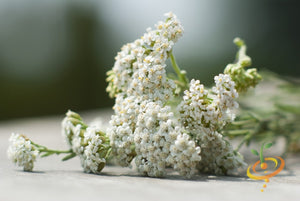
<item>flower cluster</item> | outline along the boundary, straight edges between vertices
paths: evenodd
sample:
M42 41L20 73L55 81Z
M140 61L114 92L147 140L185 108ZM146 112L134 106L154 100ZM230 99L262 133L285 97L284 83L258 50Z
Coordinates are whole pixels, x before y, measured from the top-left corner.
M255 86L259 80L259 76L254 69L245 70L251 60L245 53L246 47L240 39L235 39L235 43L240 47L237 64L228 65L223 73L215 77L215 86L210 90L205 89L199 80L190 80L189 89L184 91L183 99L177 109L179 116L175 115L167 105L169 100L173 100L175 89L181 86L175 86L175 82L167 77L165 67L166 58L171 54L171 61L178 76L177 83L188 85L187 79L177 65L172 54L173 45L183 33L183 28L174 14L168 12L166 21L158 23L154 30L148 28L144 36L132 43L125 45L118 54L113 68L108 74L108 79L109 84L107 90L111 96L116 98L114 109L115 113L112 117L107 133L110 137L113 153L118 158L120 165L129 166L134 157L138 171L147 175L156 177L165 175L165 168L171 166L181 174L188 177L194 174L199 170L203 172L210 172L216 174L226 174L233 173L240 167L245 165L238 152L234 151L230 143L222 136L221 131L224 126L235 119L235 111L238 107L236 100L239 96L237 92L245 91L251 86Z
M81 164L85 172L90 173L100 173L104 167L106 163L106 159L108 158L110 151L110 142L107 136L98 127L94 126L88 126L84 124L81 118L76 112L68 111L65 118L62 123L62 133L70 146L73 152L80 157Z
M198 164L201 159L201 158L200 154L201 150L199 145L198 147L195 141L191 140L189 135L185 133L181 134L178 134L174 144L172 144L170 148L170 152L171 156L169 157L168 158L169 163L173 164L174 169L176 170L182 175L188 178L190 178L198 172L197 167Z
M117 156L120 165L124 166L128 166L136 154L134 148L134 134L139 113L141 112L141 103L144 101L158 101L165 102L172 98L175 87L173 80L168 79L166 73L166 60L174 44L183 33L183 28L175 15L168 12L166 22L158 22L154 30L148 28L146 33L139 39L122 47L121 52L118 53L114 67L108 74L108 80L109 84L107 91L117 99L114 107L115 113L112 117L110 123L110 127L107 132L111 139L113 155Z
M23 167L24 171L32 171L33 169L34 163L36 160L37 156L44 157L46 157L55 154L59 155L60 154L68 154L67 156L63 158L63 160L67 160L75 156L72 150L56 150L50 149L42 145L40 145L34 142L28 138L24 135L23 135L12 133L12 134L9 140L10 144L7 151L8 158L14 162L16 164Z
M81 160L81 164L85 172L99 174L104 167L111 150L109 138L100 130L99 125L102 124L98 121L92 122L92 125L88 126L84 124L81 118L76 112L68 111L62 123L62 133L70 147L70 150L56 150L50 149L45 146L35 143L23 135L15 134L13 133L9 140L11 142L7 152L9 160L10 159L19 166L23 166L25 171L32 171L34 162L35 162L37 156L46 157L55 154L57 155L62 154L68 154L61 160L65 161L77 156L79 156Z
M34 166L34 162L36 161L36 157L38 156L39 152L32 144L30 140L23 135L13 133L9 139L10 145L7 151L8 157L12 162L19 166L24 168L24 171L32 171L32 170Z
M201 148L202 150L201 155L202 159L198 165L199 172L209 173L219 175L231 175L238 174L238 168L243 168L247 165L243 160L242 156L238 152L234 151L231 144L226 140L224 138L219 132L210 130L206 128L201 131L200 132L199 140L199 144L201 144Z
M146 33L141 38L123 46L115 59L115 63L107 78L108 84L107 90L110 96L115 98L114 112L105 133L101 131L101 124L97 122L87 126L76 112L68 111L62 123L62 133L71 150L63 151L51 150L46 147L34 143L21 135L13 135L10 140L12 144L8 150L8 157L26 170L32 170L35 159L38 154L45 153L41 156L65 153L69 154L62 160L67 160L76 156L80 156L81 164L85 172L99 174L107 163L107 158L114 157L120 166L130 166L134 159L138 171L142 174L153 177L161 177L167 174L167 168L172 168L180 174L189 178L198 172L202 173L225 174L236 174L238 169L245 166L242 157L223 136L225 126L234 121L236 111L238 107L237 99L240 93L257 84L261 78L254 68L245 70L251 63L251 59L246 54L246 47L243 41L238 38L233 41L239 48L236 63L227 65L223 73L214 77L215 84L211 89L207 89L197 80L193 79L189 82L186 76L186 72L181 70L176 63L172 50L174 45L183 33L183 28L174 13L167 13L165 22L160 21L156 24L154 29L148 28ZM170 57L173 68L178 78L171 78L166 75L166 60ZM181 98L182 90L185 90Z
M111 140L112 152L120 166L130 166L131 161L136 155L134 148L134 139L133 135L135 127L136 121L136 117L139 113L139 100L132 96L124 98L118 94L114 108L115 112L115 116L113 114L109 123L110 125L107 130L107 133Z
M175 15L171 13L166 13L167 18L165 22L158 22L154 30L148 28L146 33L139 39L122 47L115 59L115 63L111 71L109 71L107 80L109 83L107 90L111 97L115 97L119 93L123 92L129 96L131 95L138 96L143 96L144 99L161 100L169 99L172 94L172 90L175 86L173 82L167 79L165 71L166 66L165 62L175 43L182 34L183 32L183 28Z
M212 93L209 93L200 82L199 80L191 80L189 89L184 92L183 100L178 106L181 122L198 143L202 150L201 155L202 159L198 166L199 170L202 172L210 172L216 174L227 174L230 172L235 172L237 168L242 167L244 164L240 157L236 157L237 154L234 153L232 147L229 142L226 141L218 131L227 123L234 120L234 109L238 107L238 103L234 100L239 96L235 88L235 84L229 75L220 74L214 78L216 84L212 89Z
M235 88L235 83L231 79L229 75L220 74L217 76L215 76L215 81L216 85L212 89L213 93L209 93L200 82L201 81L192 79L190 83L190 88L184 92L183 101L180 103L178 108L180 113L181 120L183 124L191 133L199 131L203 127L207 128L210 127L214 129L222 127L226 122L230 122L234 119L234 115L233 110L238 107L238 103L234 100L239 96Z
M166 174L165 170L168 165L173 167L182 175L189 177L196 173L196 166L202 157L199 156L200 152L200 147L196 147L195 143L189 139L188 135L184 134L182 129L174 118L169 106L162 106L161 102L156 102L146 101L141 104L141 113L138 118L134 135L134 140L136 145L136 149L137 156L135 160L137 167L140 172L153 177L160 177Z
M214 99L215 105L217 105L219 111L218 115L223 122L231 122L233 121L235 117L234 110L238 108L238 102L237 104L236 100L238 97L238 91L237 93L235 82L233 81L232 80L230 76L226 74L220 74L214 78L215 82L216 85L212 88L212 90L215 95Z

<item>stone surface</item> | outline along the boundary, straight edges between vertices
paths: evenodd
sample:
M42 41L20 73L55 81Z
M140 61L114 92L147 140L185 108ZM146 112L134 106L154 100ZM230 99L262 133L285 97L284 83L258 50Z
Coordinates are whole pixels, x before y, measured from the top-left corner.
M250 179L246 176L236 177L203 175L194 177L192 180L187 180L174 174L165 178L151 178L140 176L133 169L110 166L105 167L101 175L86 174L82 172L79 160L77 158L64 162L60 162L61 156L56 156L45 158L39 158L34 167L34 173L23 172L21 168L15 166L7 159L6 152L8 145L8 139L11 132L15 132L25 134L34 141L52 148L61 149L67 149L60 132L60 122L64 116L58 116L0 122L0 201L16 201L20 200L27 201L70 200L75 201L90 200L88 201L99 200L167 200L203 200L207 201L214 200L230 201L237 200L271 200L298 200L300 195L300 161L299 156L289 156L286 160L286 169L276 176L271 178L264 193L260 192L264 183L263 181L255 181ZM89 121L97 116L102 116L106 122L109 117L109 110L83 113L83 118Z

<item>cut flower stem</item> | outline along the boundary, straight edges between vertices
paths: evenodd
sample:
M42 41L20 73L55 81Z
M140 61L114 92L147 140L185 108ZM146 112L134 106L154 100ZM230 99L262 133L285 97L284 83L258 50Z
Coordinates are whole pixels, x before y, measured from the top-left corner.
M184 89L182 90L188 89L189 85L189 81L186 75L186 71L180 69L175 59L175 55L174 57L173 52L170 53L170 58L172 66L174 70L177 75L178 79L178 85L182 87Z
M72 149L66 150L58 150L50 149L42 145L37 144L30 140L31 144L35 146L39 152L41 155L42 153L41 157L46 157L54 154L58 155L63 154L71 154L73 153Z

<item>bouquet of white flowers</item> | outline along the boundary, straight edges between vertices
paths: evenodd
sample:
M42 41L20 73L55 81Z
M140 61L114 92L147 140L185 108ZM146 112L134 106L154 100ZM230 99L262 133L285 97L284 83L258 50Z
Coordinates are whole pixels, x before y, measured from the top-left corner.
M99 174L109 159L114 158L120 166L130 166L134 160L139 173L152 177L161 177L167 174L166 168L172 168L180 174L188 178L198 173L209 173L218 175L237 174L239 168L245 168L246 164L238 150L233 148L227 137L232 137L228 128L234 128L234 122L239 110L238 98L240 93L244 93L251 87L255 87L261 79L255 68L248 68L251 64L251 59L246 54L246 46L243 40L235 37L234 42L239 49L234 63L227 65L223 73L215 76L215 85L208 89L196 79L189 80L185 71L180 69L172 52L174 45L183 34L183 26L172 12L165 14L166 19L157 23L154 28L148 28L146 33L140 38L123 46L116 57L114 66L107 74L108 85L107 90L110 96L115 99L114 111L106 131L98 126L85 124L80 116L76 112L68 111L62 123L62 132L71 149L65 151L51 150L44 146L36 144L23 135L13 134L10 140L11 144L8 150L8 155L11 160L28 171L32 170L34 161L38 155L47 156L54 154L68 154L62 160L67 160L76 156L80 157L81 164L85 172ZM169 76L166 71L166 61L170 59L177 76Z

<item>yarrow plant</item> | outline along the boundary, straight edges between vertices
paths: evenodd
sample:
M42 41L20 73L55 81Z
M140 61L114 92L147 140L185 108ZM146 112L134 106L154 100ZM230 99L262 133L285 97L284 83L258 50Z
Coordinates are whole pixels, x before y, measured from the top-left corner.
M43 157L49 156L53 154L66 154L71 153L71 150L62 151L49 149L46 147L35 143L24 135L13 133L9 139L10 145L7 151L8 158L14 163L19 166L23 167L24 171L32 171L34 166L34 163L39 155Z
M172 12L165 14L166 19L157 23L154 28L148 28L146 33L140 38L123 46L115 58L114 67L107 73L108 91L110 97L115 99L114 112L106 130L98 126L85 124L79 114L68 111L62 123L62 133L70 149L66 151L55 151L36 144L22 135L12 135L8 154L11 159L25 170L31 171L36 157L42 153L46 156L65 153L64 161L76 156L80 158L84 172L99 174L105 166L108 160L112 158L121 166L130 167L135 164L137 172L152 177L161 177L167 174L167 169L172 168L181 175L190 178L197 173L209 173L218 175L237 174L239 168L244 168L246 165L241 155L233 147L223 132L234 120L239 107L238 100L239 94L245 92L251 87L255 87L261 79L255 68L247 69L251 64L251 59L246 54L246 47L243 40L237 38L233 40L239 49L235 63L227 65L224 72L214 77L215 85L211 88L205 87L199 80L193 79L189 81L185 72L179 68L172 52L175 44L182 35L184 31L180 22ZM166 71L166 62L169 58L178 77L170 77Z
M78 114L71 111L68 111L65 118L62 122L62 133L64 136L72 151L72 152L65 160L76 156L80 156L81 164L85 172L90 173L100 173L104 167L111 150L110 142L107 136L96 126L89 126L84 123L82 119Z
M175 14L167 13L165 22L158 22L154 29L149 28L142 38L124 46L116 58L114 67L108 73L108 79L109 85L107 89L111 97L116 97L116 103L114 107L115 113L112 117L107 134L111 138L113 152L120 160L120 165L129 166L134 157L138 171L149 176L161 176L165 174L165 168L171 166L181 174L190 177L198 171L219 174L237 173L237 168L246 166L239 154L235 152L229 142L224 139L221 133L222 128L227 124L233 121L235 116L234 111L239 107L236 101L239 92L246 91L251 86L255 86L261 78L255 69L244 70L252 61L246 54L246 47L243 41L237 37L234 41L240 49L238 53L237 62L226 67L224 73L215 77L215 86L210 90L206 89L198 80L192 80L189 84L185 71L180 70L172 53L173 46L183 34L183 29ZM168 102L173 99L180 99L176 95L176 89L185 89L182 100L178 106L178 114L172 112ZM170 58L178 78L174 80L167 76L165 61Z
M10 138L9 141L11 144L7 151L8 157L13 162L19 166L23 167L25 172L26 171L32 171L33 167L34 167L34 163L39 152L36 148L36 147L32 145L31 141L24 136L22 135L13 133Z

